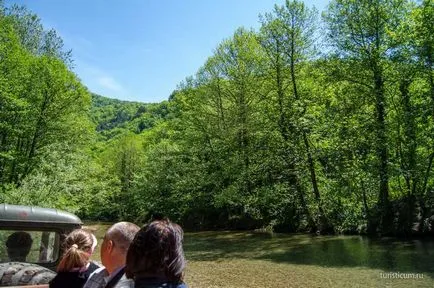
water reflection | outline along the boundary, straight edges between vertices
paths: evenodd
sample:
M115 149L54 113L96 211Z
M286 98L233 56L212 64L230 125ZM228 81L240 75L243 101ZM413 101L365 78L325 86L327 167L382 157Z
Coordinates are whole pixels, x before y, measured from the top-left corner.
M274 234L273 236L259 235L251 233L211 232L209 234L197 233L191 238L187 233L185 246L188 257L193 260L216 260L224 258L242 258L259 259L297 264L314 265L333 267L364 267L404 273L428 273L429 276L434 277L434 267L433 263L434 243L433 239L423 239L403 240L392 238L371 238L364 236L322 236L316 237L308 235L290 235Z
M348 267L360 266L372 268L376 268L388 271L411 272L434 272L432 259L434 245L433 241L421 240L402 241L394 239L372 239L363 236L353 237L337 236L339 237L323 237L313 238L309 244L298 245L283 252L279 253L272 252L261 257L263 259L269 259L274 261L327 266L350 266Z

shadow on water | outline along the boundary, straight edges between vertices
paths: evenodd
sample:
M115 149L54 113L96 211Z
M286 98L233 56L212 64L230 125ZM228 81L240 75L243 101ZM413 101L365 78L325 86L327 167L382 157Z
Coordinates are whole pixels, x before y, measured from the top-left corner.
M434 279L434 241L429 239L411 240L403 240L392 238L384 238L374 239L364 236L333 236L285 235L279 234L269 235L241 232L203 232L201 233L188 233L185 238L185 250L189 260L202 261L215 261L238 258L267 260L282 263L288 263L306 265L314 265L328 267L362 267L382 270L391 272L412 273L425 273Z

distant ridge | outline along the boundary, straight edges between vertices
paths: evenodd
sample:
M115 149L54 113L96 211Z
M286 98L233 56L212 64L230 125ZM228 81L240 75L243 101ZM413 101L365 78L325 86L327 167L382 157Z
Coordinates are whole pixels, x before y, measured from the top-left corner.
M105 97L97 94L92 93L92 102L90 116L91 120L96 124L96 130L103 136L108 139L112 138L120 134L127 132L140 133L144 130L152 128L159 120L165 119L168 113L166 100L160 103L145 103L132 101L128 101Z

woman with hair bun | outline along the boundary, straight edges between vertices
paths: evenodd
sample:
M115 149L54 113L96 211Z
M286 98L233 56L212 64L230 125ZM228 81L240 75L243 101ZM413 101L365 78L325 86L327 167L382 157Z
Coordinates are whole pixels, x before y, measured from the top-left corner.
M166 219L154 221L146 225L139 230L130 246L127 254L125 272L127 277L134 279L135 288L188 288L183 281L184 271L186 264L182 245L183 237L183 231L180 226Z
M89 260L97 244L97 240L93 234L82 229L77 229L68 234L63 243L64 253L57 268L57 276L50 282L49 287L54 288L62 287L67 288L82 288L92 272L100 267Z

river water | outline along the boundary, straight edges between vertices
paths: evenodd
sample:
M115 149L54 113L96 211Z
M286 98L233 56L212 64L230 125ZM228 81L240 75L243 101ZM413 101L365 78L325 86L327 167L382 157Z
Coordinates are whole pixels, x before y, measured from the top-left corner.
M370 238L366 236L323 236L317 237L306 236L297 238L298 246L280 254L281 259L294 263L337 267L342 266L351 267L355 267L359 266L369 268L380 269L385 271L407 273L421 273L434 275L434 243L433 239L407 239L385 238ZM279 259L279 255L270 255L270 257Z
M243 258L267 260L280 263L323 266L324 267L357 267L382 270L386 273L392 272L407 273L419 273L434 279L434 239L430 238L419 239L373 238L365 236L315 236L303 234L290 235L286 234L260 235L254 233L238 232L200 232L198 233L187 233L186 237L185 250L192 260L220 260L232 258Z

